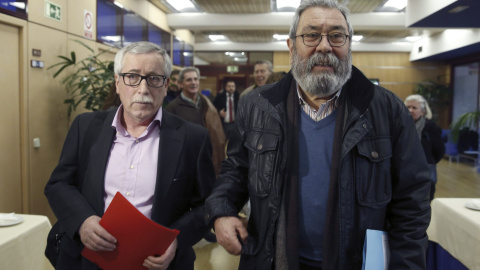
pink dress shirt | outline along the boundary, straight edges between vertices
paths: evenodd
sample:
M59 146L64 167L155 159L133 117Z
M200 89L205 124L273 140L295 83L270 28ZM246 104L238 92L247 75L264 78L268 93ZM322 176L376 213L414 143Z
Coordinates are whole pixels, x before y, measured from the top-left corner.
M162 109L158 111L153 120L144 132L137 138L131 136L121 124L121 115L123 109L122 104L118 109L112 123L117 132L113 141L110 154L105 173L105 189L104 197L106 210L117 191L121 192L135 207L147 217L151 219L151 213L155 188L157 177L157 169L160 134L159 135L162 116Z

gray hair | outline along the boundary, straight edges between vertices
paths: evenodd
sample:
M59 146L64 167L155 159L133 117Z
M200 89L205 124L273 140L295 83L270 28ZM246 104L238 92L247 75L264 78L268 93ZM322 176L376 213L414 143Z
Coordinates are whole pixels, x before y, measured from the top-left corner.
M268 69L270 73L273 73L273 66L272 62L271 62L268 60L258 60L256 61L254 66L262 64L266 64L267 65L267 69Z
M129 45L123 48L116 54L114 62L114 71L116 75L122 73L124 56L128 53L133 54L141 54L156 53L162 56L164 61L164 73L166 74L161 74L169 78L172 70L172 61L166 50L162 48L156 44L151 42L142 41L136 42Z
M314 7L319 7L323 8L336 9L340 11L344 17L346 21L348 29L349 35L349 40L351 41L353 34L353 28L350 22L349 18L350 12L348 8L343 4L339 3L335 0L302 0L300 5L297 9L295 13L294 19L291 25L289 33L289 38L293 40L295 39L296 34L301 14L309 8Z
M192 72L192 71L197 73L197 76L200 77L200 72L198 68L194 67L185 67L180 71L178 79L179 82L183 82L184 78L184 74L188 72Z
M423 113L424 112L425 114L425 118L427 119L431 119L432 117L432 113L427 101L425 99L423 96L416 94L412 95L410 95L405 99L405 103L406 105L407 101L414 101L418 102Z

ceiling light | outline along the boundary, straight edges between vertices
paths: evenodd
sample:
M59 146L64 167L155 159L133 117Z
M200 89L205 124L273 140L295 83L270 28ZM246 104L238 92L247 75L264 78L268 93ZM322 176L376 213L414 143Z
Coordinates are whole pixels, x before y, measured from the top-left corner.
M178 11L180 11L186 9L196 9L196 8L190 0L167 0L167 3L172 6L172 7Z
M407 36L405 39L410 42L414 42L422 38L420 37L422 36Z
M300 3L300 0L276 0L277 10L279 9L291 7L297 9Z
M122 4L117 1L114 1L114 4L119 7L123 9L124 7Z
M234 61L239 62L243 62L247 61L247 58L245 57L236 57L235 56Z
M14 6L17 8L21 9L25 9L26 7L25 3L21 2L12 2L8 3L9 5Z
M208 38L209 36L210 40L215 41L225 40L226 39L224 35L209 35Z
M280 40L287 40L289 37L289 35L285 35L275 34L273 36L274 39L282 41Z
M388 0L383 7L392 7L396 9L401 10L406 7L407 3L407 0Z
M353 35L352 38L353 41L357 42L363 39L363 35Z
M458 13L464 10L469 8L469 6L458 6L454 8L450 10L449 9L449 13Z

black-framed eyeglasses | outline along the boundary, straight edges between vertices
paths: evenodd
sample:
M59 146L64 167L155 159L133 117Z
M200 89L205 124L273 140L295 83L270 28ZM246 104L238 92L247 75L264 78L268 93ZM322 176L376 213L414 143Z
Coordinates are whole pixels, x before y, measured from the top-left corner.
M316 47L321 43L323 36L326 36L329 43L332 47L340 47L346 44L346 40L350 36L342 33L331 33L326 35L322 35L317 33L310 33L308 34L298 35L294 37L302 37L303 42L306 46L311 47Z
M120 74L123 78L123 82L128 86L136 86L140 85L141 81L145 79L147 83L147 85L151 87L158 88L162 87L165 83L167 77L162 75L149 75L143 76L139 74L133 73L120 73Z

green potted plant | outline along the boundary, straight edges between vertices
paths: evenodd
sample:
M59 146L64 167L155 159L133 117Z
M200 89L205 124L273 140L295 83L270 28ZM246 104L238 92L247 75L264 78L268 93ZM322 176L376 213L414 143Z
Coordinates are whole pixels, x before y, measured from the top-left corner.
M438 118L438 113L448 106L451 100L452 92L450 88L446 82L446 76L441 75L432 80L426 80L421 82L417 84L415 92L420 95L424 97L427 101L432 111L433 117L434 119Z
M459 137L460 131L462 128L467 127L471 129L478 130L478 124L480 120L480 111L474 111L472 112L468 112L463 114L456 119L452 124L451 128L452 132L451 133L453 142L457 142Z
M78 61L75 52L71 52L69 57L63 56L57 56L62 60L47 69L58 68L53 77L55 78L61 74L66 69L73 72L67 74L62 82L66 87L67 97L64 101L68 106L68 118L80 103L84 102L84 108L94 111L101 109L105 99L114 85L114 78L113 61L103 60L98 57L105 52L95 54L94 50L84 43L78 40L74 40L90 51L92 55ZM70 67L73 69L68 69Z

